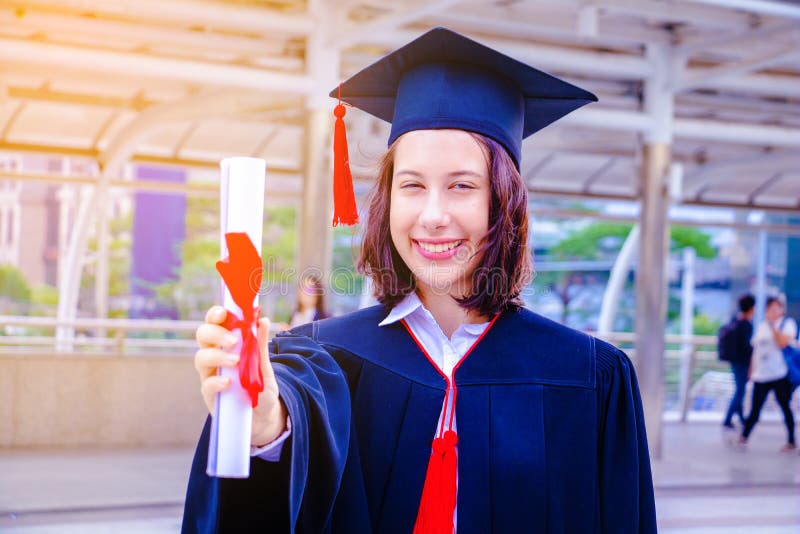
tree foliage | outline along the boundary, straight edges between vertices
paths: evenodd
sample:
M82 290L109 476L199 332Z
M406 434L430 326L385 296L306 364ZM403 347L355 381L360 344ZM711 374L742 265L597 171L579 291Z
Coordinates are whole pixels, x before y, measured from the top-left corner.
M572 231L563 239L548 249L548 259L559 261L569 261L614 260L633 227L631 223L617 223L599 222L587 225ZM587 276L593 278L600 277L607 279L608 274L595 272L591 274L586 274L576 269L537 273L536 282L545 287L562 302L561 321L566 323L570 312L570 304L579 298L584 286L582 282ZM670 250L674 252L687 248L693 248L698 258L709 259L716 257L717 251L711 244L711 236L696 228L673 226L670 230ZM670 309L675 303L671 303Z
M157 296L163 303L176 305L182 318L193 319L202 318L207 308L220 301L220 279L215 267L216 261L220 260L219 223L219 203L218 199L190 197L187 201L186 238L180 246L181 265L175 273L175 280L155 287ZM294 270L297 234L296 211L293 206L265 207L262 247L264 267L261 291L262 297L270 298L270 294L283 294L294 290L296 274ZM281 302L272 317L284 321L290 312L286 305Z
M549 251L553 258L559 260L592 260L604 257L615 257L634 225L627 223L607 223L603 222L592 224L571 232L568 236L553 247ZM671 226L670 231L670 251L677 251L686 248L694 248L698 258L710 259L715 257L717 252L711 244L711 236L695 228L679 226Z
M24 274L17 268L11 265L0 265L0 296L15 302L24 303L30 302L32 293L31 289Z

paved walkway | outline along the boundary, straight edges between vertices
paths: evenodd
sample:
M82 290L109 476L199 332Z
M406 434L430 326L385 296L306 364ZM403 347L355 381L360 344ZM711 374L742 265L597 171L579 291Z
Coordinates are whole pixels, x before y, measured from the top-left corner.
M141 449L137 450L57 451L0 451L0 532L22 534L175 533L179 531L181 510L192 451L188 449ZM733 448L725 443L733 434L722 432L717 422L669 423L664 428L664 458L653 465L655 479L660 532L676 534L731 534L737 532L779 534L800 532L800 455L776 452L785 441L784 427L776 422L766 422L757 427L746 450Z

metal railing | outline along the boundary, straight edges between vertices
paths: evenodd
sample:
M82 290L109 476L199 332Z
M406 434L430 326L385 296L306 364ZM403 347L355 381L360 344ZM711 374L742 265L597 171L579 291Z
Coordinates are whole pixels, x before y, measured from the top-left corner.
M664 379L665 395L664 404L665 410L678 412L679 420L685 421L691 408L725 410L734 389L734 384L727 363L719 361L717 350L717 336L701 335L666 334L664 338L665 345L664 358ZM622 348L635 362L636 354L634 346L636 338L633 332L612 332L599 337ZM706 385L710 385L709 389L714 394L710 396L704 391L699 391ZM708 384L709 377L713 377L713 384Z
M29 352L32 348L38 351L49 348L56 352L71 353L100 353L108 355L110 349L119 355L150 353L182 355L191 354L196 347L194 333L201 321L156 320L146 319L114 319L80 318L70 321L61 321L53 317L0 316L0 352L5 353ZM74 337L65 342L56 339L55 330L59 327L73 328L75 333Z
M40 353L44 350L67 354L97 354L117 356L136 355L158 355L190 357L196 349L194 333L201 321L78 318L72 321L59 321L53 317L0 316L0 353L9 354ZM732 387L732 380L725 380L728 365L718 361L716 349L717 337L711 336L668 334L665 338L665 409L679 410L682 420L696 399L692 392L708 372L717 373L716 397L711 407L705 400L705 408L718 409ZM620 347L635 361L635 334L631 332L612 332L599 337ZM65 345L56 339L55 332L58 327L74 328L77 334Z

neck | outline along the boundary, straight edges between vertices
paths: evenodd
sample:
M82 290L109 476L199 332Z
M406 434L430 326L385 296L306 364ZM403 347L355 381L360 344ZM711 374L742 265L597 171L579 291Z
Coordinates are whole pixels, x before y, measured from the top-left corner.
M446 294L436 294L436 292L428 291L427 292L420 288L417 293L424 306L432 314L442 331L449 339L459 326L465 323L478 323L487 322L489 318L475 311L466 309L460 306L453 296Z

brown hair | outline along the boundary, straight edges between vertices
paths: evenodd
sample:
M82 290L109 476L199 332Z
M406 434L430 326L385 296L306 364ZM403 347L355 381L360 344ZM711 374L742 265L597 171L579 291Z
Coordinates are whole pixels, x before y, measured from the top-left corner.
M523 305L519 295L530 280L532 268L528 244L527 190L513 161L505 149L495 141L482 135L469 132L484 149L490 171L490 187L489 228L477 254L483 253L482 260L472 275L472 293L457 301L463 307L488 316L509 309L516 309ZM389 215L396 140L380 162L377 182L373 186L358 266L359 271L372 279L374 296L384 305L392 307L417 288L414 277L396 250L390 234Z

